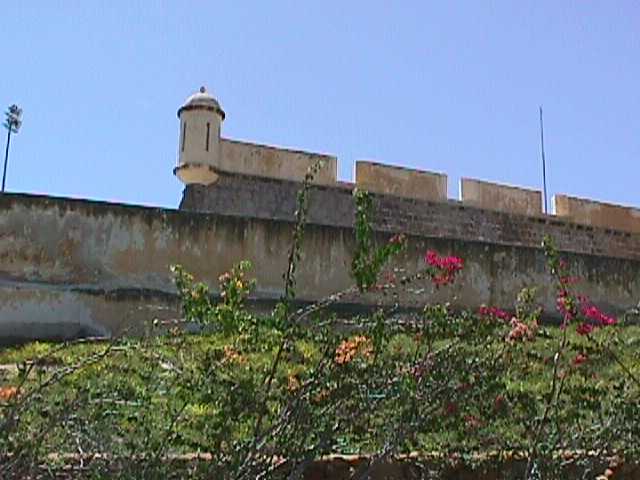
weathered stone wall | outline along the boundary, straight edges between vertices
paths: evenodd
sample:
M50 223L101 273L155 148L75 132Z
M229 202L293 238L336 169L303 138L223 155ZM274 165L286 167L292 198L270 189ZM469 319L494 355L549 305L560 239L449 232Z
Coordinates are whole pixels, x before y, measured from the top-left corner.
M291 235L295 198L299 183L230 174L213 187L187 187L182 204L185 210L194 205L214 213L199 213L49 197L9 194L0 197L0 339L49 338L88 334L140 333L152 318L176 318L176 296L168 270L171 263L181 263L197 277L216 287L218 276L240 260L249 259L256 265L257 301L279 298ZM423 253L428 249L464 256L466 269L457 286L433 291L429 284L417 285L415 293L404 291L398 299L405 308L418 308L427 301L451 299L454 293L456 307L476 307L483 303L509 308L522 286L540 285L540 300L549 315L554 313L554 297L545 268L545 259L538 246L544 232L555 236L562 248L573 253L569 255L575 274L585 278L583 290L604 308L617 312L636 305L640 292L640 236L573 224L543 217L534 218L467 207L456 202L438 203L374 194L376 209L375 224L379 241L385 241L395 231L409 234L409 248L395 266L409 273L423 267ZM353 250L353 204L350 187L315 186L312 193L311 222L304 237L303 260L299 267L297 292L302 300L314 300L351 285L349 267ZM370 296L364 299L346 298L347 303L375 304L386 299Z
M436 202L373 193L375 208L374 222L378 230L388 232L402 232L418 236L474 241L496 245L507 245L539 248L544 236L549 235L554 238L559 248L565 251L592 255L640 260L640 236L629 232L579 224L551 215L527 216L506 212L483 209L452 200ZM292 221L299 183L266 178L237 175L225 175L214 185L208 187L193 185L185 188L180 206L184 210L226 214L235 216ZM345 184L333 186L313 186L311 194L310 221L317 224L351 227L353 223L354 209L352 198L353 185Z

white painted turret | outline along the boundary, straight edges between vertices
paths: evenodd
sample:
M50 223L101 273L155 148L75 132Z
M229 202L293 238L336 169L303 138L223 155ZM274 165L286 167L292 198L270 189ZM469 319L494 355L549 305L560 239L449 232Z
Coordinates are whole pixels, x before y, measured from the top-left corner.
M207 93L205 87L201 87L199 92L190 96L180 108L177 113L180 123L180 136L178 148L178 166L174 168L174 173L184 184L199 184L208 185L215 182L218 178L218 171L220 160L220 138L221 124L225 117L225 113L216 99Z

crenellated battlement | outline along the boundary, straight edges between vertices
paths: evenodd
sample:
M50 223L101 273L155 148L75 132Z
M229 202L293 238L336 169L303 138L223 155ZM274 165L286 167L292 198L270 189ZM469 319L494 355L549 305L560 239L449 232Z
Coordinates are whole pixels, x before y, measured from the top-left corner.
M453 200L472 207L534 217L542 216L588 226L634 233L640 233L640 209L574 197L564 194L555 194L552 199L552 212L546 215L543 210L543 196L540 190L468 178L460 178L458 196L449 195L447 174L402 167L377 162L360 160L355 162L353 182L342 182L337 180L338 158L330 155L257 144L223 138L221 142L221 157L219 170L221 174L236 174L297 182L302 181L307 170L320 160L323 164L314 180L316 184L350 189L359 188L375 193L403 198L447 203ZM201 210L196 203L190 203L189 210ZM202 211L210 211L204 204Z
M335 156L234 140L221 137L221 127L226 115L220 103L202 86L200 91L190 96L179 109L180 133L178 148L178 163L173 172L188 187L195 185L214 186L226 175L234 174L300 182L311 167L321 162L321 168L316 172L314 183L318 185L365 189L373 193L411 199L445 203L454 197L448 193L448 180L446 174L407 168L370 161L356 161L355 165L353 183L338 181L338 160ZM543 199L541 190L501 184L477 179L461 178L457 200L463 204L483 209L536 217L548 214L542 209ZM615 205L558 194L553 199L554 210L550 216L585 225L628 232L640 232L640 210L619 205ZM209 211L207 207L191 200L189 209Z

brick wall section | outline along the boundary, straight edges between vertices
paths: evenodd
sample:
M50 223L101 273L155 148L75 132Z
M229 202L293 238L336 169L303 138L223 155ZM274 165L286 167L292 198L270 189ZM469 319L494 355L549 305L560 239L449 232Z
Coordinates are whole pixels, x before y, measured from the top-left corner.
M465 205L458 201L434 202L373 193L375 212L374 224L377 230L388 232L402 232L418 236L482 242L484 243L539 248L545 234L552 236L561 250L592 255L621 258L640 259L640 234L579 224L554 216L527 216L504 212L487 210ZM296 194L300 187L299 183L267 178L238 175L226 175L217 183L207 187L194 185L185 187L180 209L254 218L293 220L296 206ZM347 184L335 186L315 186L312 191L309 221L316 224L348 227L353 225L354 211L351 187Z

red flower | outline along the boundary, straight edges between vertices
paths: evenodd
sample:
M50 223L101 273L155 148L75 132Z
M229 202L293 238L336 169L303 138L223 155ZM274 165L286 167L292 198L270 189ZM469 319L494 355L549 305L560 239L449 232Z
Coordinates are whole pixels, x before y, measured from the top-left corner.
M490 317L499 319L504 320L510 320L511 316L509 313L501 309L494 307L481 306L479 309L479 315L485 317Z
M454 415L457 413L458 409L457 405L453 402L448 402L445 407L445 413L448 415Z
M585 355L580 353L580 354L577 355L573 361L573 365L578 366L584 363L588 360L588 357Z
M473 415L466 415L465 418L465 424L468 430L473 430L477 429L482 426L482 422L476 417Z

